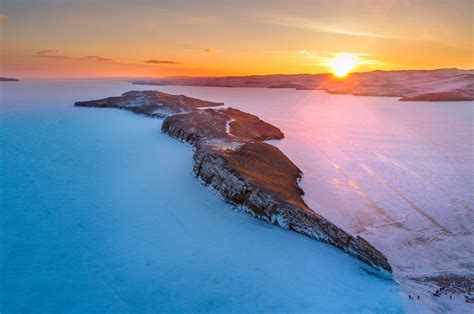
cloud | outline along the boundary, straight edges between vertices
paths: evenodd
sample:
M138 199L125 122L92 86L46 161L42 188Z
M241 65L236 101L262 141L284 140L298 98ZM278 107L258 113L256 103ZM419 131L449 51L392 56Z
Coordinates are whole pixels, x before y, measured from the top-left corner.
M116 61L116 60L109 58L105 58L98 56L86 56L85 58L97 61L106 62L112 62Z
M0 12L0 21L4 21L10 18L9 17L9 16L5 14L1 14Z
M54 49L41 49L43 50L38 50L35 55L32 56L35 57L42 58L59 59L71 59L70 57L66 56L63 55L63 51L62 50Z
M183 64L180 62L173 61L167 60L158 60L152 59L150 60L144 61L145 63L154 64L170 64L168 65Z
M43 58L58 59L80 60L82 60L86 59L87 60L102 62L115 62L116 60L110 58L106 58L98 56L91 56L79 57L63 55L63 51L62 50L50 49L43 49L45 50L40 50L36 52L36 54L32 56L35 57Z
M204 53L213 54L222 52L221 50L217 50L213 48L205 48L202 52Z
M313 21L313 20L297 18L289 16L273 15L263 15L258 17L260 19L268 23L294 28L302 29L311 31L343 35L362 37L384 39L408 39L410 38L377 33L367 32L342 28L336 26L332 26L328 24L323 24Z
M58 59L74 59L66 56L56 55L33 55L33 57L45 58Z
M43 49L45 50L40 50L35 53L38 55L59 55L63 53L63 51L62 50L50 49Z

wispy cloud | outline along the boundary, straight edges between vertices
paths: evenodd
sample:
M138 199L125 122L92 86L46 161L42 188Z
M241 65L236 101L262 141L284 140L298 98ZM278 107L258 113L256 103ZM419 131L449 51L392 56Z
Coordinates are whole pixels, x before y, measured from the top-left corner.
M59 55L63 53L63 51L62 50L52 49L44 49L36 52L37 55Z
M40 54L36 54L31 57L40 58L58 59L77 59L75 58L62 55Z
M5 14L0 13L0 21L4 21L10 18L9 17L9 16Z
M294 28L302 29L312 31L328 33L351 36L366 37L370 38L391 39L407 39L409 38L378 33L368 32L358 30L348 29L328 24L324 25L313 20L299 18L287 16L275 15L264 15L257 17L261 20L265 22L284 26Z
M203 51L203 53L213 54L222 52L221 50L217 50L213 48L205 48Z
M85 58L92 60L103 62L112 62L116 61L116 60L109 58L105 58L98 56L86 56Z
M169 60L158 60L154 59L138 62L140 61L131 61L119 60L95 55L81 56L76 56L64 54L63 50L53 49L44 49L36 52L32 57L39 58L44 58L54 60L69 60L75 62L85 62L108 65L123 66L131 66L148 67L150 63L150 65L178 65L183 63L175 61Z
M82 57L72 56L63 55L64 52L62 50L54 49L44 49L36 52L36 54L32 56L35 57L41 58L58 59L80 60L86 60L102 62L115 62L116 60L110 58L106 58L98 56L92 56L94 55Z
M152 60L148 60L144 61L144 63L153 64L163 64L172 65L183 64L180 62L168 60L160 60L150 59Z

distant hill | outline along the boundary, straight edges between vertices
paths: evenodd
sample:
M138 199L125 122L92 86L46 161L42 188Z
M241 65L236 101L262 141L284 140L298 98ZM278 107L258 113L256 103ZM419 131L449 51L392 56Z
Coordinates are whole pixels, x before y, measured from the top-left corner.
M402 101L465 101L474 100L474 70L445 69L427 70L377 71L353 73L344 78L338 78L330 74L299 74L277 75L234 76L220 77L188 77L155 79L134 81L133 84L148 85L208 86L225 87L249 87L272 88L293 88L303 90L322 90L334 94L350 94L360 96L383 96L400 97Z
M0 77L0 82L6 82L21 81L18 79L14 78Z

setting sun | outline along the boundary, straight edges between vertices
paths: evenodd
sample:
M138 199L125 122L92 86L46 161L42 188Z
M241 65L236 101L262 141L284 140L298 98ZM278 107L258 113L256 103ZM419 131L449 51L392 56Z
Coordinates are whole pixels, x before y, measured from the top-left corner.
M358 61L357 57L352 54L347 53L343 53L338 55L332 59L326 64L330 67L331 67L333 74L337 76L338 77L343 77L347 75L353 69L354 69L356 65L357 67Z

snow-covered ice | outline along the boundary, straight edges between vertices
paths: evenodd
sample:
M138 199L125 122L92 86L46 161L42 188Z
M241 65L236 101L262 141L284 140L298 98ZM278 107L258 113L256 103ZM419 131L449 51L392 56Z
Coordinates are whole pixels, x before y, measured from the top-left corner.
M464 311L472 306L463 301L455 302L446 297L432 297L432 292L438 288L421 285L410 279L443 274L474 275L474 211L474 179L473 102L399 102L398 98L382 97L363 97L347 95L333 95L320 91L308 91L288 89L143 86L144 90L152 87L168 93L183 93L190 96L220 102L253 114L279 127L285 134L284 140L271 142L282 150L304 173L301 183L308 205L350 232L362 235L387 255L395 271L395 277L401 282L405 292L421 296L422 300L417 307L420 311L441 310Z
M223 202L193 177L191 148L160 133L161 121L111 109L74 108L74 101L112 96L136 88L125 82L95 81L45 81L0 84L0 313L42 312L120 313L129 312L179 312L202 311L231 312L402 312L399 287L393 282L374 275L362 263L332 247L308 239L255 219ZM313 204L320 199L311 181L311 175L307 172L302 186L308 190L307 201ZM260 116L274 123L287 132L288 142L293 138L287 124L279 124L268 110ZM272 103L255 100L259 107L248 111L257 115ZM220 98L224 95L212 94L202 95L204 99ZM338 211L327 204L315 208ZM305 170L304 158L294 161ZM282 147L292 158L291 149ZM237 97L235 103L246 104ZM316 155L312 163L319 163ZM183 94L194 94L183 89Z

